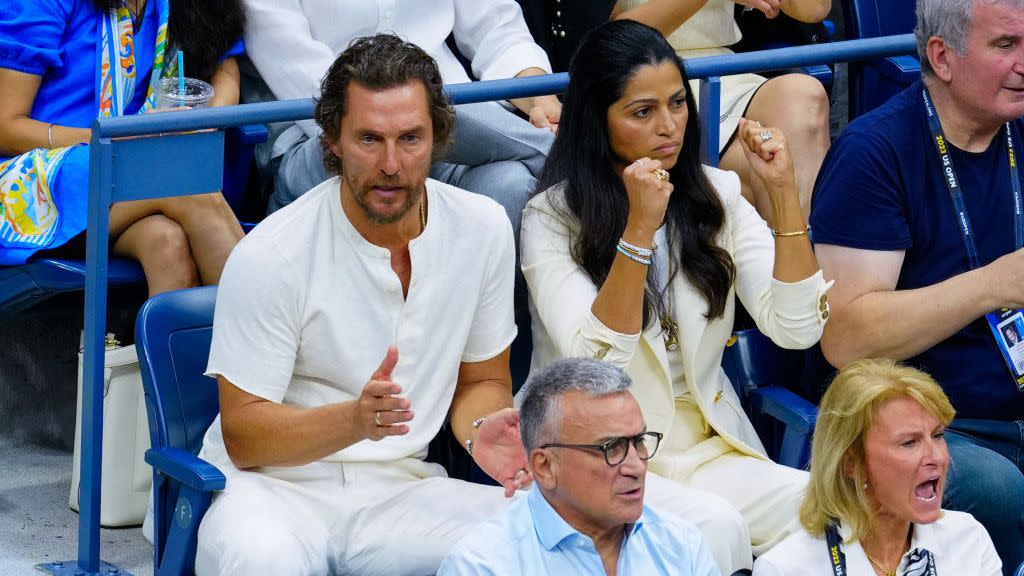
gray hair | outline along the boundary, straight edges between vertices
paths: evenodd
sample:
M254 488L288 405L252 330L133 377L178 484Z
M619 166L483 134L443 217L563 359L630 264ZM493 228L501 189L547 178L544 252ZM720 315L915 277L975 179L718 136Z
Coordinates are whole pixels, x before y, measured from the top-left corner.
M962 56L966 54L967 35L973 22L973 9L976 2L1002 3L1024 8L1024 0L917 0L916 9L916 26L914 31L922 73L930 75L934 73L927 56L927 43L932 36L940 38L958 54Z
M571 358L558 361L531 375L521 391L520 420L521 438L527 452L547 441L554 434L562 412L561 399L564 394L576 390L584 392L591 397L600 397L628 390L632 380L623 370L609 363L592 359Z

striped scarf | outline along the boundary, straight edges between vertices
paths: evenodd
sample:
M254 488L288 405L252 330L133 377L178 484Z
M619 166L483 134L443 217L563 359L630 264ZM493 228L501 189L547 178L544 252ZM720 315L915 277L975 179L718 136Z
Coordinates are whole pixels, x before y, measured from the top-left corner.
M905 563L903 571L903 576L937 576L934 559L928 550L919 548L911 551L905 558Z

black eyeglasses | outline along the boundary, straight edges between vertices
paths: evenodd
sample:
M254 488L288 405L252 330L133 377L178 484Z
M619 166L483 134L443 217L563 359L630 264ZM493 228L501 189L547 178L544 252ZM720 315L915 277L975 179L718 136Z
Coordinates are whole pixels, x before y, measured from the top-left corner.
M617 466L625 460L628 454L629 446L632 444L636 450L639 458L644 461L649 460L656 452L660 444L663 434L658 432L645 432L634 436L613 438L601 444L576 444L550 443L542 445L543 449L555 447L602 451L607 464L612 467Z

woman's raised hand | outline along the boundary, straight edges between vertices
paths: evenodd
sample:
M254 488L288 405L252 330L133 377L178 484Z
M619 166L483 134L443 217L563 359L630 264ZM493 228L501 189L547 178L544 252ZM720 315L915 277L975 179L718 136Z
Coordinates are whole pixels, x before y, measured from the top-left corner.
M786 136L780 129L764 127L758 122L741 118L737 133L745 155L754 174L760 178L770 195L775 199L777 195L789 191L797 191L792 159L788 150Z
M663 169L660 161L644 157L630 164L624 169L622 177L627 193L630 206L627 228L635 232L652 238L655 231L662 225L669 199L673 190L673 186L668 177L668 172Z

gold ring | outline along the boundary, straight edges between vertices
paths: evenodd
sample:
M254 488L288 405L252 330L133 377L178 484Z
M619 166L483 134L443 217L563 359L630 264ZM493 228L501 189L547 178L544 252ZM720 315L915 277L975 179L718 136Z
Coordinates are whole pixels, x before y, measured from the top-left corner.
M669 172L660 168L653 171L653 172L660 180L664 182L668 182L670 178Z
M383 426L383 423L381 419L381 411L376 411L375 414L375 422L377 426Z

